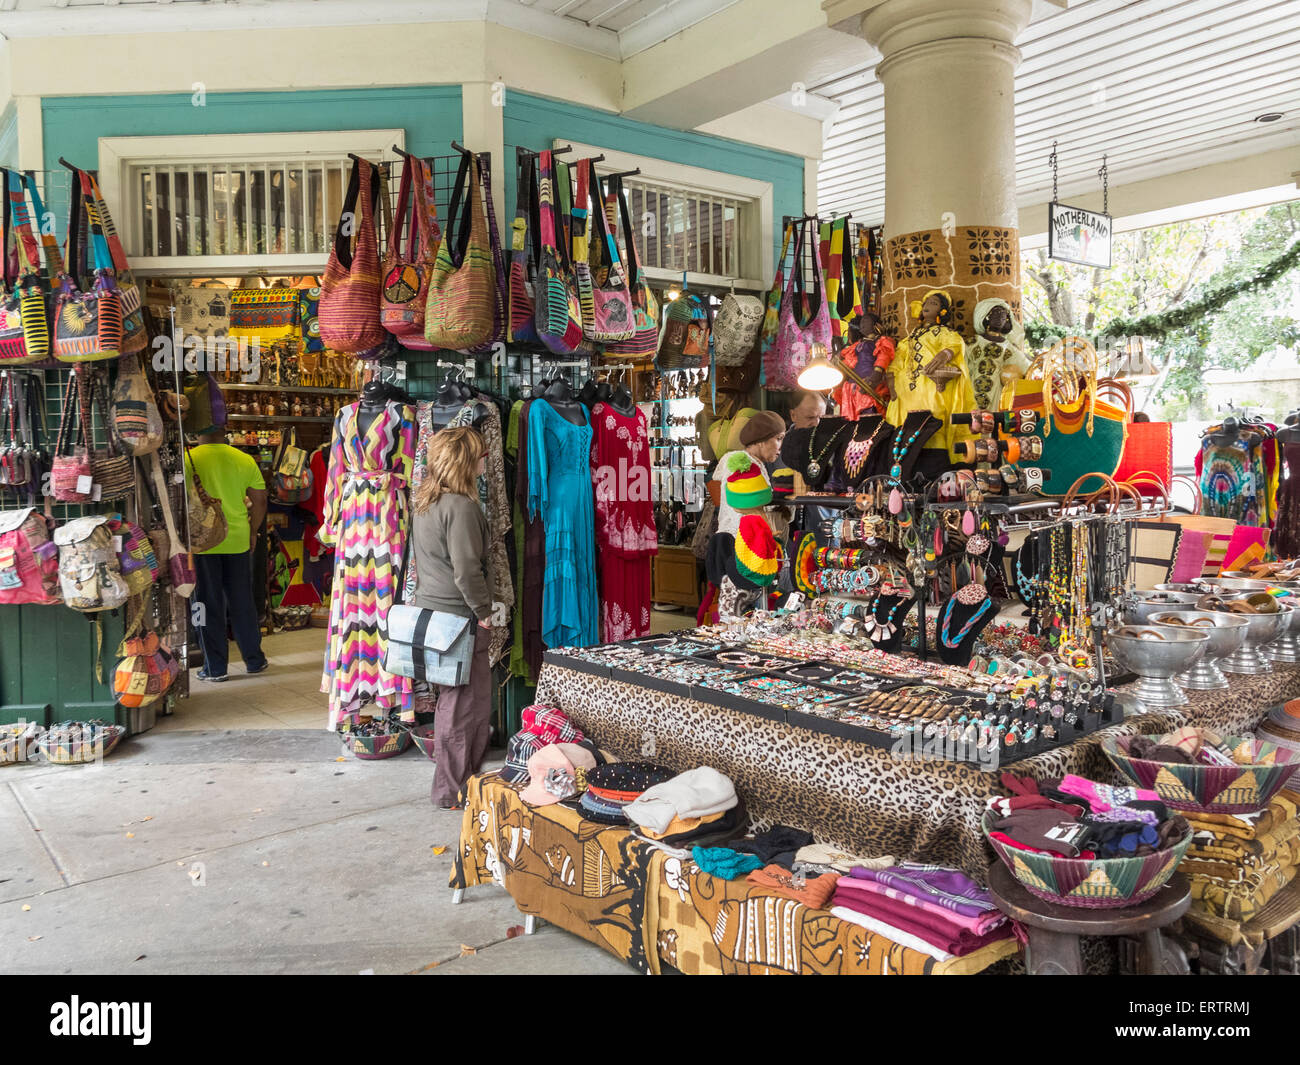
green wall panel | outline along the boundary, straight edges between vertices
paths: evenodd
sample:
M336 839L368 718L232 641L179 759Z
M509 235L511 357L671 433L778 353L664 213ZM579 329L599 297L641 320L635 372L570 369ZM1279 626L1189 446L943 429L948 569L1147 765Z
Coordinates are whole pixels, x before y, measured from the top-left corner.
M506 152L506 202L512 219L515 201L516 170L514 163L516 146L539 150L559 141L572 141L773 183L775 256L780 255L780 221L783 215L802 215L804 199L804 160L800 156L761 148L710 135L652 125L568 103L508 90L505 98L504 137ZM509 219L504 219L501 226L508 229Z
M96 638L94 617L59 606L0 607L0 723L24 719L46 724L69 718L84 719L96 718L129 725L129 713L117 709L110 686L117 659L115 653L124 633L121 614L102 614L101 680L95 677Z

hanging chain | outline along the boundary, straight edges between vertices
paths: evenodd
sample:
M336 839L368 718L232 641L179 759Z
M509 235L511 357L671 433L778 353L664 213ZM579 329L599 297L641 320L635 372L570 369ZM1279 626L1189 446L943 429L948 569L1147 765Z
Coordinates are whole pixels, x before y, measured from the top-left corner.
M1053 202L1059 201L1058 188L1058 174L1057 143L1054 139L1051 153L1049 157L1049 163L1052 173L1053 194L1052 198Z
M1108 176L1107 155L1104 154L1102 165L1097 174L1101 179L1103 187L1103 214L1109 214L1108 207Z

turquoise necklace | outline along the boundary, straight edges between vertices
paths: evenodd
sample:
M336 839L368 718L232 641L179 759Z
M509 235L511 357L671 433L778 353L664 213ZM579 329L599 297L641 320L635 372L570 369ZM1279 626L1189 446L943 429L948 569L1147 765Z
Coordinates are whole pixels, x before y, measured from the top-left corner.
M900 432L900 438L895 440L891 449L891 456L893 460L893 464L890 469L890 477L895 481L900 481L902 474L902 463L911 448L919 438L927 423L928 419L923 419L921 423L908 439L903 440Z
M944 645L951 649L957 648L979 619L991 608L993 601L991 597L985 599L972 616L953 638L949 636L950 621L957 598L954 594L949 600L944 610L941 629L941 638Z

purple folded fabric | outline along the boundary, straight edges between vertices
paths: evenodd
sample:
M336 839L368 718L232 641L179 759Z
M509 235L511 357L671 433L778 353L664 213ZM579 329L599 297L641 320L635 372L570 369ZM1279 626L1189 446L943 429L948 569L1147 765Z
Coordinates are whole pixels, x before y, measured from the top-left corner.
M1007 916L996 908L978 916L971 916L941 907L930 898L905 892L891 886L870 880L852 879L846 885L846 890L869 892L884 896L926 912L939 916L959 927L967 929L976 935L984 935L1007 921Z
M847 908L884 922L955 956L968 954L992 942L1011 937L1013 932L1008 921L983 935L978 935L966 928L959 927L946 918L876 893L852 889L853 885L847 883L842 890L838 883L833 905Z
M887 885L907 894L928 899L944 909L969 916L978 917L996 908L988 892L959 871L939 867L909 863L901 863L884 870L873 870L855 866L850 876Z

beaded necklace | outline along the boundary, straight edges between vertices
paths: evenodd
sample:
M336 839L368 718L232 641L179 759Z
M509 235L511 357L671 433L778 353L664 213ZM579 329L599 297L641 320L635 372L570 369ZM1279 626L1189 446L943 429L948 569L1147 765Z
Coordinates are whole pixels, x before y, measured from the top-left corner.
M958 647L981 617L991 608L993 601L991 597L985 598L973 615L959 631L955 637L950 637L949 632L950 622L957 596L955 595L949 599L944 611L941 629L941 638L944 645L951 649Z
M900 481L902 476L902 463L912 446L919 438L928 423L928 418L922 420L920 424L910 437L903 439L900 431L899 437L894 442L891 449L891 456L893 460L890 471L890 477L895 481Z
M859 477L864 467L876 440L887 423L883 419L865 441L851 440L846 443L844 453L844 462L846 472L850 481L855 482Z
M805 468L809 481L816 481L820 478L823 468L821 461L832 448L839 438L845 428L851 428L851 423L842 426L834 432L819 454L814 457L813 452L816 432L815 428L810 434L809 457Z
M897 631L894 622L894 618L899 608L908 603L907 599L903 599L893 605L884 620L878 618L878 611L874 610L868 614L865 623L867 637L874 642L884 642L893 636Z

